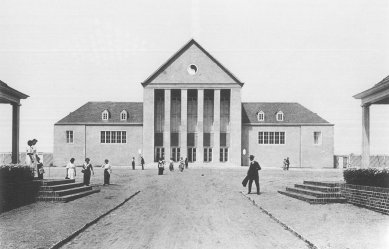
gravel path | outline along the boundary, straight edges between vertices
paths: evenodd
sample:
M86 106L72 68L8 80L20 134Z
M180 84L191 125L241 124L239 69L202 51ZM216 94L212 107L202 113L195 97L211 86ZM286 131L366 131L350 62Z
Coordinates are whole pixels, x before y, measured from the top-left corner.
M176 172L161 176L155 176L155 180L135 197L119 209L104 218L63 247L65 248L307 248L306 244L276 223L267 216L260 212L237 191L233 189L219 177L220 171L205 169L192 171L188 170L181 173Z

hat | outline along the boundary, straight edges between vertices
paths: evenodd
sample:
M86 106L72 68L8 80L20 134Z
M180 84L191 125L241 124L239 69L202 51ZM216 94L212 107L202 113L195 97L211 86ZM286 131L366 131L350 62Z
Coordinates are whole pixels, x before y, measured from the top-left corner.
M254 159L254 155L250 155L250 160L253 160Z

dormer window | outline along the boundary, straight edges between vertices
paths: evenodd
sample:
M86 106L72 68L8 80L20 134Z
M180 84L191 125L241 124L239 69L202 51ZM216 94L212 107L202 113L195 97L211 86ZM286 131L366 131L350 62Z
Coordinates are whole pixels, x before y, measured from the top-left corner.
M126 109L125 111L124 109L120 114L120 120L124 121L127 120L127 115L128 117L127 113Z
M109 118L109 112L106 110L105 109L102 113L102 120L108 120Z
M265 119L264 120L265 116L265 115L263 111L259 111L257 114L257 117L258 121L264 121Z
M277 112L276 116L276 120L279 121L284 121L284 113L282 111L278 111L280 112Z

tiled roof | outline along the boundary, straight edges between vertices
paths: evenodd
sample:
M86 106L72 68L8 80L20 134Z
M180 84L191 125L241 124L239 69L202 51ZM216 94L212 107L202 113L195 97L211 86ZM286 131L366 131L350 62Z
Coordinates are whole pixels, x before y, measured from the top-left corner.
M242 103L242 123L273 124L283 124L287 125L294 124L320 124L331 125L330 123L319 116L298 103L282 103L260 102L253 102L249 103ZM284 121L276 121L276 113L280 111L284 112ZM265 121L258 121L257 114L259 111L263 111L265 115Z
M57 124L112 124L116 123L129 124L135 123L136 124L143 123L143 102L88 102L56 123ZM124 121L120 120L120 113L124 110L126 110L128 114L128 118ZM110 115L109 120L102 120L102 113L104 110L108 110Z

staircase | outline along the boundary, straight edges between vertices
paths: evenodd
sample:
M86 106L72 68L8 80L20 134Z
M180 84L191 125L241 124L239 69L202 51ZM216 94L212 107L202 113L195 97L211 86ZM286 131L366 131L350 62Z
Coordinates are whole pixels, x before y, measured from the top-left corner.
M343 197L340 192L340 184L342 183L336 182L330 182L308 181L304 181L303 184L295 184L294 187L287 187L285 191L277 191L281 194L301 200L308 202L311 204L316 204L337 203L345 203L347 199Z
M75 183L75 179L66 179L64 180L43 180L38 193L37 201L53 201L66 202L74 200L94 193L100 192L100 189L95 189L93 190L91 186L86 186L82 183Z

